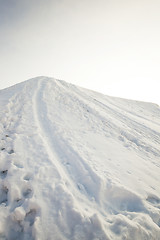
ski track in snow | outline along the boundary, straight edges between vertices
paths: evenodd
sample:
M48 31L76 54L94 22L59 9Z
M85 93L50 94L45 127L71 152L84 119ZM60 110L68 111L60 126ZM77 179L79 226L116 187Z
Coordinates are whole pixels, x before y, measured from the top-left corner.
M74 178L78 178L76 180L81 178L83 173L81 171L79 174L79 169L77 168L85 169L89 174L92 178L92 181L95 181L95 185L97 180L95 176L92 177L92 172L88 165L83 162L83 161L71 147L65 145L68 143L61 141L59 144L59 140L56 135L56 132L52 132L50 128L51 124L47 118L47 110L46 112L47 107L43 101L43 94L45 86L45 82L44 85L42 82L41 86L42 85L38 92L36 96L35 105L35 113L37 125L39 127L39 131L46 150L49 156L49 158L53 165L55 165L58 172L59 178L58 180L73 188L75 188L75 184L72 180L73 176L70 175L66 169L65 165L70 165L71 163L74 164L73 162L69 162L73 159L77 159L76 164L74 167L74 172L73 170L72 174L75 174ZM65 151L67 151L69 156L70 156L71 160L68 157ZM66 163L62 162L64 157L65 157L65 159ZM77 175L80 174L80 176Z
M89 208L91 198L95 198L98 196L93 192L99 191L100 185L98 176L97 176L83 160L70 146L67 146L67 143L62 141L59 144L59 140L60 141L53 130L51 132L51 124L47 118L47 106L43 100L45 91L45 84L47 83L42 81L36 93L34 103L35 112L35 116L38 128L39 128L39 132L44 143L45 148L52 163L55 166L59 176L57 185L53 191L60 191L59 195L65 194L67 199L72 197L72 194L78 197L81 201L89 201L88 206ZM66 227L66 232L73 228L76 222L74 222L67 225L67 227L63 226L63 231ZM70 217L73 213L73 219L74 217L74 210L71 205L70 208ZM71 192L67 193L63 188L64 186L68 187ZM72 233L67 233L69 239L73 238ZM53 202L51 202L49 209L53 208ZM58 211L62 211L61 208L65 206L60 206ZM69 217L68 215L66 222L70 221ZM86 200L83 195L88 195ZM100 235L104 235L102 229ZM57 220L56 225L59 225L59 222ZM92 238L86 235L85 238ZM59 214L67 214L65 213L56 213ZM107 239L105 235L103 239ZM57 209L57 202L55 205ZM69 211L66 208L65 211ZM80 221L78 218L78 222Z
M90 240L151 239L160 240L160 190L159 185L160 163L160 134L158 121L160 117L160 109L153 104L154 113L150 104L143 105L138 102L111 98L64 82L43 77L39 77L0 92L0 100L4 105L0 111L0 211L0 239L13 240L53 240L64 240L68 239L75 240Z

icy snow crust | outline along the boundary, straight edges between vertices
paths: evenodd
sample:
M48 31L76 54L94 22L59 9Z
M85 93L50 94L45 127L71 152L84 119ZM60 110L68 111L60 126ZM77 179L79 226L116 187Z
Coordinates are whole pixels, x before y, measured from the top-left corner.
M0 201L0 239L13 240L101 240L119 240L123 239L140 240L160 240L160 109L157 105L121 99L110 97L57 80L44 77L39 77L0 91Z

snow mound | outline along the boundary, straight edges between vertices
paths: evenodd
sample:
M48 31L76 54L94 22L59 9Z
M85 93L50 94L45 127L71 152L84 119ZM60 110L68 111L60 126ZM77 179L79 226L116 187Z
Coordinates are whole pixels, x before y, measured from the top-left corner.
M0 239L13 240L105 240L125 240L143 240L160 239L160 186L159 182L160 170L160 107L154 104L121 99L110 97L57 80L44 77L39 77L0 91L0 191Z

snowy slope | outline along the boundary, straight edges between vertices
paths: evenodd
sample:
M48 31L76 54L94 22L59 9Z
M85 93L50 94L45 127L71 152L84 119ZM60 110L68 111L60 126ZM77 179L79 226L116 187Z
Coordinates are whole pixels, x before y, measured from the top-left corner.
M0 239L13 240L23 239L28 240L113 240L130 239L135 240L150 239L160 240L160 108L154 104L121 99L110 97L60 81L44 77L39 77L0 91L0 218Z

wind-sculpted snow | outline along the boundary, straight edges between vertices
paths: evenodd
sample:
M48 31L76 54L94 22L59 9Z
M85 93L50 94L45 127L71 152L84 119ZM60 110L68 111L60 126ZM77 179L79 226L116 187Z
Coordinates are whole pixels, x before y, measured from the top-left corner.
M110 97L69 84L65 82L44 77L39 77L0 91L0 191L0 239L11 240L120 240L154 240L160 240L160 107L154 104L139 102Z

